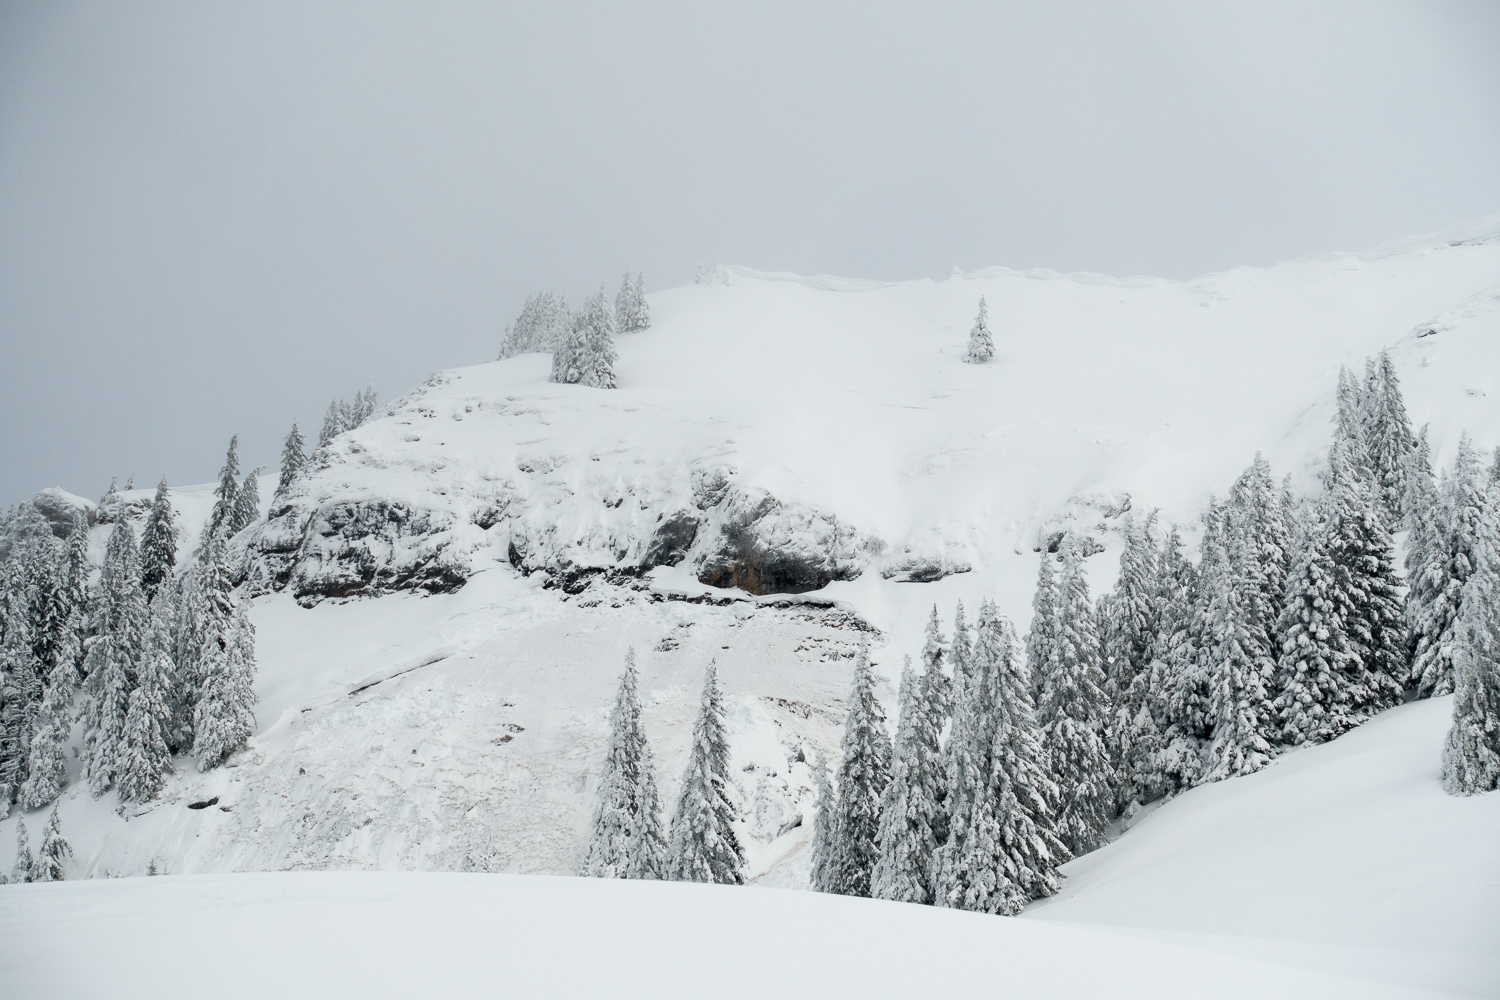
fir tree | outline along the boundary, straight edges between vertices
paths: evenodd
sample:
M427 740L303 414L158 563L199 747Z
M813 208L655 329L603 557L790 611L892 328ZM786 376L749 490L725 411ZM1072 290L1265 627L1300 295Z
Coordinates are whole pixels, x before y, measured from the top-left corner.
M815 891L833 892L831 879L836 845L834 827L836 818L837 804L824 758L820 753L816 758L814 766L814 777L816 792L814 824L814 834L811 846L811 886Z
M237 452L238 439L236 434L231 440L226 457L226 461L219 474L219 480L214 492L215 501L203 535L205 541L222 528L231 533L239 487L239 462Z
M295 420L285 440L282 453L280 476L277 487L273 495L273 502L283 496L291 487L307 463L304 439Z
M10 880L13 883L24 883L33 881L33 877L36 865L29 844L29 837L23 820L18 817L16 826L17 834L17 843L14 864Z
M1271 758L1270 736L1275 734L1275 714L1272 702L1276 668L1269 642L1256 626L1252 605L1260 591L1253 570L1256 563L1254 541L1242 520L1228 519L1226 544L1229 559L1226 568L1211 580L1215 590L1211 598L1212 627L1208 679L1212 738L1204 780L1213 781L1261 770Z
M1347 590L1340 585L1336 556L1338 522L1331 497L1325 493L1314 509L1295 556L1280 628L1277 707L1284 743L1325 742L1357 724L1349 703L1347 688L1351 677L1360 672L1359 654L1346 626L1351 613Z
M1444 790L1454 795L1471 795L1500 788L1500 563L1500 544L1492 507L1475 546L1476 563L1463 591L1453 654L1455 685L1452 725L1443 744L1441 773Z
M170 767L170 751L166 740L171 714L170 695L172 684L173 629L176 609L168 590L152 602L148 640L138 669L136 685L129 698L125 727L124 749L120 761L117 782L121 799L128 802L144 802L155 796L163 786Z
M349 428L347 424L349 416L348 409L342 401L336 398L331 401L319 434L318 448L322 449Z
M148 601L162 584L172 580L175 571L178 534L167 481L164 476L159 483L141 538L142 586Z
M1009 623L990 606L982 611L975 649L976 670L988 718L976 731L985 748L980 758L981 779L969 805L970 813L955 872L943 887L943 904L981 912L1015 914L1028 902L1056 892L1062 882L1055 869L1069 854L1051 829L1059 790L1049 775L1040 730L1036 724L1019 643Z
M638 277L633 283L628 269L621 280L621 285L615 300L615 326L621 335L642 331L650 327L649 308L644 297L643 275Z
M80 616L86 616L90 567L88 556L88 527L82 511L74 510L66 543L63 577L65 591L70 609L76 610Z
M734 810L729 798L729 757L721 695L718 687L716 664L709 662L698 716L694 726L693 741L676 808L666 859L666 876L671 880L743 885L744 854L732 825Z
M502 359L529 352L552 352L561 342L571 327L571 316L566 302L561 296L548 292L529 295L516 321L507 327L499 355Z
M634 649L627 653L626 663L610 719L611 732L598 788L599 797L594 819L593 832L581 874L589 877L661 879L666 844L663 834L652 757L642 724Z
M963 359L966 363L985 363L993 359L995 351L993 340L987 325L987 307L985 299L981 297L975 322L970 333L966 353Z
M1411 685L1417 689L1419 697L1439 696L1453 692L1453 652L1462 592L1476 562L1476 547L1485 505L1483 477L1479 459L1466 434L1461 438L1453 472L1445 475L1438 495L1438 507L1421 526L1432 532L1429 539L1416 539L1418 528L1413 528L1414 547L1428 547L1409 586L1408 615L1412 636Z
M228 533L232 537L259 520L259 476L262 470L258 466L246 475L237 492Z
M614 317L607 303L602 285L598 292L586 300L573 319L574 328L571 340L577 351L574 361L577 373L576 383L596 388L616 388L614 368L617 360Z
M1031 679L1033 702L1040 703L1041 689L1046 673L1046 666L1052 654L1057 629L1056 610L1058 595L1051 555L1044 546L1040 558L1037 583L1033 595L1033 612L1029 631L1026 640L1027 669Z
M908 656L901 680L898 722L893 765L884 794L878 840L879 854L872 876L872 895L876 898L919 903L930 902L931 894L929 867L938 842L940 768L939 733L933 724L936 716L932 703L939 695L940 686L933 682L933 669L914 675Z
M84 763L95 796L100 794L116 781L125 744L125 728L129 696L146 643L147 605L140 584L140 563L132 531L120 520L111 533L102 570L92 629L93 637L84 662L89 698L84 711Z
M350 407L350 418L346 429L352 430L363 425L373 418L378 408L377 394L373 386L367 386L362 390L357 392Z
M873 870L879 855L879 832L881 805L891 768L892 748L885 727L885 715L874 693L874 680L865 647L857 657L842 742L842 757L837 774L838 806L833 828L835 846L828 864L827 891L854 896L870 896Z
M1113 776L1105 739L1105 715L1107 708L1099 642L1080 549L1072 539L1066 539L1063 548L1064 559L1056 611L1058 629L1047 663L1039 715L1044 741L1061 797L1056 827L1059 838L1073 854L1082 854L1097 847L1108 822Z
M26 779L20 791L20 801L25 808L38 808L54 800L60 793L66 782L66 749L72 727L72 703L79 684L77 643L81 629L78 623L81 614L75 609L71 614L68 626L69 646L56 660L48 676L37 727L31 740Z
M965 619L965 608L960 600L955 612L953 637L949 654L953 675L950 686L951 723L947 740L943 747L942 815L936 838L940 844L962 838L962 824L966 822L968 802L974 788L971 732L974 721L969 718L983 712L982 706L975 702L975 673L973 661L973 639ZM935 867L940 868L942 862L935 862Z
M581 314L570 316L567 327L557 338L552 348L552 364L549 379L554 383L579 384L584 382L588 362L589 348L588 330Z
M176 620L173 633L174 641L173 687L170 696L172 712L167 735L168 745L174 754L190 752L193 742L193 718L199 690L204 649L211 629L222 629L222 621L208 613L224 606L217 603L211 606L205 603L200 585L203 574L200 567L184 576L176 598ZM217 643L221 631L215 630L213 634Z
M32 867L31 881L38 882L61 881L65 879L64 859L72 856L73 852L69 844L61 835L58 808L54 804L38 853L33 862Z
M1335 440L1335 446L1343 448L1349 459L1356 474L1367 481L1373 482L1369 461L1369 449L1364 432L1366 406L1360 384L1346 367L1341 367L1338 379Z
M1381 507L1389 524L1399 524L1403 516L1406 486L1405 473L1415 442L1394 366L1388 351L1382 350L1376 362L1376 379L1367 407L1364 434L1369 463Z
M233 611L221 648L210 639L207 643L200 665L200 686L194 710L193 730L194 734L193 755L198 758L200 770L208 770L221 764L232 754L244 746L252 732L255 720L252 709L256 699L253 687L255 668L254 648L255 630L249 619L246 604L242 603Z
M27 780L32 740L40 718L43 695L40 672L41 665L34 652L24 596L13 595L6 612L4 638L0 642L0 722L0 805L6 809ZM11 575L11 587L15 586L19 576Z

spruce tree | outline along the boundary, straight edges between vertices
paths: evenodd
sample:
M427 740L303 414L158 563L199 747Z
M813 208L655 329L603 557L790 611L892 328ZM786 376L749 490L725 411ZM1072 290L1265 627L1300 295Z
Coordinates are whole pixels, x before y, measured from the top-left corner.
M349 415L347 406L338 398L334 398L325 414L325 418L319 434L318 449L324 448L339 435L349 429L348 424Z
M248 616L247 603L242 602L232 611L221 648L211 640L207 642L200 664L200 686L194 710L193 728L194 732L193 754L198 760L200 770L206 771L223 763L229 756L243 747L253 731L255 719L252 708L256 700L253 686L255 671L254 645L255 629Z
M1035 720L1020 645L1009 623L991 605L983 608L975 646L976 671L987 709L985 723L975 731L985 746L980 758L981 778L969 806L969 815L957 865L941 887L941 904L981 912L1015 914L1029 901L1056 892L1062 882L1055 869L1069 854L1051 829L1059 791L1049 774L1041 734Z
M1046 673L1046 666L1052 654L1057 629L1056 610L1058 597L1056 580L1051 557L1044 544L1041 554L1037 582L1033 597L1033 613L1026 641L1027 666L1033 687L1032 694L1034 703L1040 704L1041 689Z
M569 330L571 323L567 302L560 296L550 292L529 295L517 320L507 327L499 355L503 359L527 352L550 352L555 349Z
M305 451L305 442L295 419L285 439L281 460L280 476L277 487L273 495L273 502L283 496L290 488L308 461Z
M1410 683L1421 697L1445 695L1453 691L1453 653L1462 592L1476 562L1476 547L1485 505L1485 487L1479 458L1466 434L1461 437L1453 472L1445 475L1439 490L1437 510L1430 516L1431 539L1415 540L1417 529L1413 528L1414 544L1428 547L1409 586L1408 609L1412 648Z
M231 440L224 465L221 469L218 483L214 491L215 501L203 534L203 545L221 528L232 534L232 527L239 489L239 462L237 452L238 439L236 434Z
M622 335L636 332L649 328L650 324L649 308L644 298L643 274L633 282L628 269L623 277L615 301L615 323L618 333Z
M20 793L28 777L32 738L40 718L43 695L40 672L41 665L33 649L32 634L24 597L13 595L6 610L4 637L0 642L0 726L0 807L7 809L15 796ZM19 575L11 575L11 587L15 586Z
M1374 481L1369 462L1369 449L1364 433L1366 402L1361 386L1347 367L1340 367L1336 399L1335 442L1343 447L1357 475L1369 482Z
M1405 474L1415 442L1394 366L1388 351L1382 350L1376 362L1376 378L1373 394L1368 406L1364 432L1369 461L1378 499L1388 524L1399 524L1404 515L1406 484Z
M956 606L953 636L949 656L952 668L949 697L951 722L943 748L942 771L942 821L937 832L940 845L962 836L961 826L966 820L967 802L974 785L964 777L970 772L972 747L967 735L973 723L965 717L982 710L975 702L975 675L973 661L973 638L965 619L965 610L961 600Z
M258 466L246 475L237 492L228 533L232 537L259 520L259 476L262 470Z
M816 793L814 820L814 833L810 849L811 861L810 884L815 891L831 892L833 865L836 844L834 830L837 808L837 804L823 755L818 753L814 766L814 778Z
M120 520L111 533L101 574L91 631L93 635L85 660L84 671L88 696L84 712L83 762L95 796L101 794L117 779L125 744L125 728L129 697L146 644L148 617L146 601L140 583L140 561L132 531Z
M65 879L65 869L64 860L73 854L71 847L61 834L58 807L54 805L38 852L33 862L32 868L31 881L38 882L61 881Z
M37 725L30 744L26 779L20 790L19 800L26 809L38 808L57 798L66 782L67 747L72 727L72 703L79 685L77 644L81 628L79 624L80 614L75 608L71 614L68 626L69 646L56 660L48 676Z
M932 704L941 689L934 681L932 668L919 675L914 673L908 656L900 683L898 724L891 775L884 793L878 839L879 856L872 874L872 895L876 898L927 904L931 899L930 864L938 843L939 794L941 761L938 730L933 725L936 715Z
M1266 766L1272 755L1270 737L1275 737L1276 723L1273 702L1276 665L1269 642L1256 626L1252 605L1259 595L1258 581L1253 571L1256 561L1255 542L1244 520L1231 518L1226 523L1227 566L1211 580L1215 590L1211 598L1212 627L1208 677L1212 737L1204 780L1211 781L1252 773Z
M35 860L30 849L28 834L23 820L18 817L16 827L16 836L17 842L14 863L10 879L11 883L25 883L33 881L33 877L35 869Z
M199 690L207 638L212 630L214 644L218 643L222 625L218 617L209 613L224 607L217 602L211 605L205 602L200 584L204 577L201 564L182 578L180 588L176 595L176 621L174 627L174 655L173 685L170 698L172 712L167 737L169 747L174 754L190 752L193 742L193 718Z
M142 587L148 600L152 598L163 583L171 581L175 571L178 534L167 481L164 476L159 483L141 538Z
M1334 499L1326 492L1317 503L1304 530L1295 555L1280 627L1277 709L1284 742L1292 745L1330 740L1358 723L1349 704L1348 686L1351 678L1360 672L1359 653L1347 627L1352 609L1348 606L1349 592L1341 584L1335 553L1338 546L1338 519L1333 509Z
M572 384L584 383L589 357L590 345L587 326L581 313L569 317L566 329L561 332L552 347L552 364L549 378L553 383Z
M86 619L88 611L88 588L90 569L88 554L88 526L82 512L74 509L65 546L65 568L63 572L64 588L70 609L75 610Z
M870 896L873 870L879 855L879 830L882 800L891 770L892 748L886 729L884 712L875 696L873 675L866 650L863 646L857 658L842 742L842 757L837 774L838 806L833 828L835 846L829 864L827 891L854 896Z
M1452 725L1446 737L1441 758L1442 787L1452 795L1471 795L1500 788L1500 562L1500 539L1493 505L1482 523L1475 548L1476 561L1470 577L1463 589L1453 654L1455 685Z
M128 802L146 802L160 791L171 768L167 736L171 715L170 694L172 686L173 654L173 629L176 609L170 591L164 591L152 602L148 637L137 673L136 685L129 698L125 727L124 750L120 760L117 782L121 799Z
M602 285L597 293L586 300L575 319L575 325L581 328L584 349L579 363L580 371L579 384L600 388L616 388L616 381L614 369L617 359L614 317L606 302L604 289Z
M360 427L373 418L377 410L377 394L373 386L367 386L362 390L357 392L350 407L350 416L347 428L351 430Z
M1183 680L1183 674L1191 674L1197 655L1193 625L1199 587L1199 573L1184 553L1179 530L1174 526L1163 540L1158 560L1158 628L1151 647L1149 672L1143 686L1142 709L1132 722L1127 759L1132 781L1144 801L1189 787L1198 781L1202 769L1194 712L1196 704L1180 696L1192 686Z
M611 731L599 784L593 831L581 874L592 877L661 879L666 843L663 834L652 757L642 723L634 649L627 653L625 668L610 717Z
M733 827L734 809L729 799L729 755L721 693L718 688L716 663L709 662L688 762L672 823L671 837L666 856L666 877L673 880L743 885L744 854Z
M970 333L966 353L963 359L966 363L985 363L993 359L995 351L993 340L987 325L987 305L985 299L981 297L975 322Z
M1079 545L1070 538L1063 541L1064 558L1056 609L1058 630L1047 662L1039 718L1054 777L1060 789L1060 804L1056 826L1058 836L1071 853L1082 854L1098 846L1108 822L1114 778L1105 739L1107 707L1099 641Z

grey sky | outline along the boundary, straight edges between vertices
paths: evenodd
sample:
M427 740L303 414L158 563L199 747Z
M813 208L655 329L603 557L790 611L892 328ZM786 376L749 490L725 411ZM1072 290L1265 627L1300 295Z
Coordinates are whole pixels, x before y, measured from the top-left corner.
M1500 210L1500 4L968 4L771 3L731 4L193 3L0 3L0 504L53 484L96 498L113 475L191 483L213 478L230 434L240 432L245 463L273 464L293 416L314 436L329 398L372 382L387 400L435 369L488 360L528 290L553 287L575 299L629 267L645 270L649 290L686 282L699 260L893 279L992 265L1183 276L1330 249L1356 249Z

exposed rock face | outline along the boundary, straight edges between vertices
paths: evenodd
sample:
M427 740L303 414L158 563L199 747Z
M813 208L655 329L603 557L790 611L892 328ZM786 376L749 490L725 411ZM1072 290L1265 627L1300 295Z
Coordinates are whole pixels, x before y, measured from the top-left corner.
M866 556L880 549L878 541L863 539L855 529L838 521L832 514L801 504L784 504L763 490L744 491L732 488L713 509L704 537L694 546L696 575L700 582L715 587L737 587L754 594L799 593L819 589L836 580L852 580L861 574Z
M450 517L438 512L380 499L357 502L332 502L310 510L286 502L245 539L245 577L253 592L289 590L302 603L315 603L320 600L403 590L446 592L462 587L470 574L466 551L461 558L454 550L460 541Z
M96 505L92 502L54 487L43 490L34 497L31 502L47 521L56 537L66 538L71 529L72 518L75 511L82 511L87 525L92 526L98 521Z

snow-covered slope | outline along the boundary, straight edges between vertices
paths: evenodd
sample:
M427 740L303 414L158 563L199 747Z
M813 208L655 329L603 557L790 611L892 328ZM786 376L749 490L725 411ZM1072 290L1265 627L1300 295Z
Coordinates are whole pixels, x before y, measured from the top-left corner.
M669 802L677 786L704 664L716 657L730 705L729 727L751 875L766 885L804 885L814 755L835 756L853 652L866 640L886 678L917 648L927 609L992 596L1024 629L1038 546L1065 525L1090 533L1103 547L1089 562L1097 589L1113 581L1121 514L1155 506L1190 530L1212 490L1222 491L1257 450L1306 489L1326 449L1337 367L1390 347L1415 421L1431 423L1438 460L1447 461L1463 427L1485 447L1500 442L1493 383L1500 368L1500 219L1458 233L1182 282L988 270L937 282L878 283L727 271L729 280L652 295L655 327L620 341L619 390L549 385L546 358L534 355L442 373L330 447L287 499L235 542L257 598L259 727L249 749L206 776L187 763L149 807L125 809L72 785L60 804L77 876L347 868L570 874L579 864L610 697L628 647L640 653L647 726ZM1344 816L1405 817L1452 851L1454 870L1491 871L1500 825L1490 804L1455 805L1435 791L1441 702L1408 709L1323 749L1287 757L1263 775L1191 792L1141 822L1116 845L1072 865L1069 890L1035 915L1131 927L1132 933L1290 936L1328 948L1380 946L1439 925L1402 922L1466 892L1415 861L1395 883L1371 882L1342 862L1337 883L1290 880L1275 865ZM1365 761L1398 753L1405 784L1370 780L1367 796L1335 817L1333 792L1290 779L1319 760ZM980 294L987 298L999 356L987 366L959 362ZM1274 833L1241 882L1224 874L1229 829ZM210 504L208 486L176 491L187 554ZM1193 895L1197 885L1213 886L1226 907L1245 897L1266 922L1243 928ZM1362 898L1370 884L1387 885L1396 907L1324 911L1320 902ZM1268 897L1236 895L1268 884L1290 893L1296 920L1275 923ZM0 863L14 841L15 815L0 823ZM1345 922L1348 939L1319 933Z
M228 998L414 997L689 998L999 996L1037 998L1335 998L1417 998L1455 995L1432 987L1411 988L1367 977L1305 968L1279 954L1245 957L1095 929L811 893L685 884L509 876L373 873L292 873L232 876L203 876L0 887L0 974L16 996L102 996L164 1000L211 995ZM89 961L76 960L85 942Z

